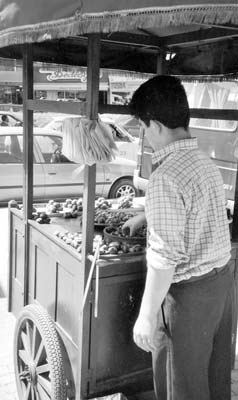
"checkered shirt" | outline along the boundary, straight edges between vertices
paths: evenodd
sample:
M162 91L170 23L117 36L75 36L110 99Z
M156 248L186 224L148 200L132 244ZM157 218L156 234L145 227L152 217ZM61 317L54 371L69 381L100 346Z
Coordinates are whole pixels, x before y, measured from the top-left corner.
M176 282L209 273L214 267L218 268L224 266L230 258L230 236L225 204L226 203L222 178L219 170L213 162L203 153L198 148L196 137L172 142L161 150L154 152L152 159L153 164L159 164L150 177L146 193L145 211L148 229L147 266L159 269L167 269L175 266L175 273L172 282Z

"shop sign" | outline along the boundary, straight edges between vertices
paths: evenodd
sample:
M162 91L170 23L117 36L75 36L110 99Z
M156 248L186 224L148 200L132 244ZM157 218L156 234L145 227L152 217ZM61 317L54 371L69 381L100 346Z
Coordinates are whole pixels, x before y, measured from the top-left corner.
M81 83L86 83L87 81L87 71L85 70L78 70L74 69L67 71L58 69L52 70L54 69L48 69L40 68L39 71L42 74L47 74L46 79L51 82L53 81L64 80L77 80L83 82ZM100 70L100 78L102 78L103 74L102 70L101 72Z

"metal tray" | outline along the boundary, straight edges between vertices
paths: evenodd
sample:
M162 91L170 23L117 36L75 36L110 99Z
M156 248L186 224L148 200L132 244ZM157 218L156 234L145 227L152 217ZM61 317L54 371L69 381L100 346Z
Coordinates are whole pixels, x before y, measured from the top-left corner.
M146 254L145 253L145 249L144 251L138 252L131 252L120 254L101 255L100 254L99 259L106 259L104 260L108 259L123 258L134 256L138 256Z

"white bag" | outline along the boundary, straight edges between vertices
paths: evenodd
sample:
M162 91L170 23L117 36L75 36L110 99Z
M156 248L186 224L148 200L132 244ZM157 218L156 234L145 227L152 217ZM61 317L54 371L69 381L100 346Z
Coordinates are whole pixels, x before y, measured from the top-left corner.
M98 121L92 121L85 117L77 117L73 118L71 117L64 120L62 129L63 137L62 153L70 160L79 163L91 165L100 162L110 162L115 156L115 151L118 151L117 147L113 139L112 133L109 127L99 119Z

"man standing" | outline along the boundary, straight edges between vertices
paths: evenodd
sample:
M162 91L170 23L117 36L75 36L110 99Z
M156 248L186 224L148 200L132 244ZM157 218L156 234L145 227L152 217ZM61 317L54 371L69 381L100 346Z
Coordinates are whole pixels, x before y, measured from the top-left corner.
M138 118L153 151L152 162L157 165L150 177L146 193L145 214L130 220L123 226L130 227L131 235L141 223L147 222L148 232L147 263L147 277L139 314L134 327L134 341L143 350L152 352L155 392L158 400L229 400L231 395L231 329L232 319L231 300L232 276L228 264L231 249L222 178L218 169L212 161L198 149L196 138L191 138L188 127L190 115L185 91L179 79L168 76L157 76L142 84L134 94L129 106L131 114Z

